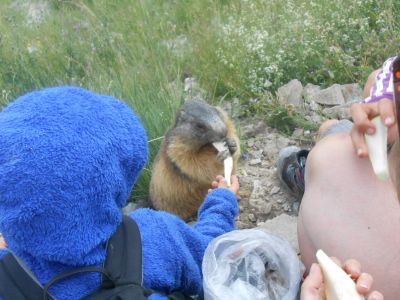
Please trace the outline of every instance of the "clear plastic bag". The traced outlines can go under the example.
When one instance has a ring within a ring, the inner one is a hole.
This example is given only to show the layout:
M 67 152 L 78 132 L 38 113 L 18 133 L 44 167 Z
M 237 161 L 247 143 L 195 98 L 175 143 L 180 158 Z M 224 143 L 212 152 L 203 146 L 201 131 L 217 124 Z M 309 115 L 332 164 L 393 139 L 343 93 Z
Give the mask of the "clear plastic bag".
M 213 240 L 207 248 L 204 257 L 202 267 L 204 282 L 204 294 L 205 300 L 291 300 L 297 299 L 301 279 L 304 271 L 304 267 L 289 242 L 284 239 L 259 229 L 243 229 L 227 233 Z

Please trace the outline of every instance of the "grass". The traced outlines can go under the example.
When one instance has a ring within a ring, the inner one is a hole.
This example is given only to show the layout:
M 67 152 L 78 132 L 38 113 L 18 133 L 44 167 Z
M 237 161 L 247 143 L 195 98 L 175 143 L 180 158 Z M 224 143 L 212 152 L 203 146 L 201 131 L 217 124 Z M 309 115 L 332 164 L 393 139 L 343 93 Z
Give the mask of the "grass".
M 396 54 L 399 48 L 399 25 L 400 3 L 396 0 L 341 0 L 337 1 L 319 0 L 304 1 L 296 0 L 279 1 L 273 0 L 207 0 L 197 1 L 177 0 L 173 1 L 151 0 L 46 0 L 12 0 L 0 2 L 0 106 L 5 105 L 21 94 L 47 86 L 70 84 L 82 86 L 95 91 L 112 95 L 127 102 L 141 118 L 148 132 L 150 152 L 149 162 L 136 187 L 135 195 L 146 196 L 152 161 L 165 131 L 184 98 L 182 80 L 183 76 L 196 76 L 211 103 L 219 103 L 221 96 L 228 100 L 238 96 L 243 104 L 251 98 L 262 99 L 265 93 L 274 93 L 275 89 L 295 77 L 303 83 L 311 83 L 327 86 L 334 83 L 364 82 L 369 73 L 391 55 Z M 288 113 L 287 108 L 278 106 L 273 101 L 257 108 L 273 126 L 289 133 L 293 126 L 309 126 L 299 116 Z

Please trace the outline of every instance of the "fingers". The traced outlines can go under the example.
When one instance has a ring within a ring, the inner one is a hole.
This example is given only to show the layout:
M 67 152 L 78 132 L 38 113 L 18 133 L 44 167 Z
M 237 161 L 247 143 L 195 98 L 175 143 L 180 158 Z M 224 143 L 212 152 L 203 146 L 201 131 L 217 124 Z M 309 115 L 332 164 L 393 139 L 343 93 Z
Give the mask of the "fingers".
M 395 114 L 394 103 L 392 100 L 386 99 L 382 99 L 384 100 L 379 101 L 378 105 L 379 111 L 382 121 L 388 128 L 392 127 L 395 123 Z
M 356 150 L 357 155 L 360 157 L 366 157 L 368 153 L 367 147 L 365 143 L 364 136 L 365 133 L 369 134 L 373 134 L 375 131 L 375 127 L 370 119 L 378 114 L 378 107 L 376 103 L 372 104 L 364 104 L 356 103 L 351 106 L 351 112 L 354 123 L 354 125 L 351 131 L 351 136 L 353 145 Z
M 215 180 L 211 183 L 211 187 L 212 188 L 208 189 L 208 193 L 209 193 L 214 189 L 218 188 L 220 183 L 220 181 L 224 178 L 220 175 L 219 174 L 216 178 L 216 180 Z
M 356 286 L 357 290 L 360 294 L 366 294 L 370 291 L 373 281 L 373 279 L 371 275 L 367 273 L 361 273 L 356 282 Z
M 318 264 L 314 263 L 313 263 L 310 269 L 310 271 L 303 284 L 314 289 L 318 289 L 322 287 L 323 282 L 323 278 L 322 271 Z
M 213 189 L 218 187 L 219 182 L 217 181 L 213 181 L 211 185 Z
M 355 124 L 359 129 L 361 131 L 364 133 L 368 132 L 368 134 L 372 134 L 375 130 L 375 128 L 373 124 L 370 120 L 374 117 L 379 114 L 379 111 L 377 103 L 367 104 L 360 103 L 356 103 L 351 106 L 351 112 L 352 118 Z
M 397 135 L 397 125 L 395 113 L 395 106 L 394 101 L 392 101 L 388 99 L 384 99 L 379 102 L 379 108 L 380 114 L 382 121 L 388 129 L 388 142 L 389 144 L 393 143 L 394 140 Z
M 356 103 L 351 106 L 351 112 L 354 123 L 351 133 L 352 142 L 358 156 L 362 158 L 368 156 L 368 150 L 365 142 L 364 135 L 367 134 L 371 134 L 375 133 L 375 127 L 371 121 L 375 116 L 380 115 L 383 123 L 390 129 L 395 126 L 396 122 L 395 115 L 394 104 L 392 100 L 388 99 L 383 99 L 376 103 Z M 392 138 L 393 134 L 389 134 L 389 143 Z
M 208 190 L 208 192 L 210 192 L 214 189 L 221 187 L 228 188 L 225 178 L 221 175 L 217 175 L 215 180 L 211 183 L 211 189 Z
M 374 291 L 368 296 L 367 300 L 382 300 L 384 299 L 383 295 L 380 292 Z
M 350 260 L 346 260 L 343 265 L 343 269 L 351 276 L 351 278 L 355 279 L 355 280 L 360 277 L 361 271 L 361 265 L 357 260 L 353 259 L 348 259 Z
M 208 189 L 208 193 L 217 188 L 225 188 L 230 190 L 236 195 L 238 195 L 239 189 L 240 186 L 238 177 L 236 175 L 232 175 L 231 178 L 231 184 L 232 185 L 228 186 L 226 181 L 224 177 L 221 175 L 217 175 L 215 180 L 211 183 L 211 187 L 212 188 Z
M 314 263 L 311 267 L 308 275 L 304 281 L 301 287 L 301 300 L 318 300 L 322 299 L 321 296 L 323 292 L 322 286 L 323 284 L 323 277 L 322 272 L 318 264 Z
M 232 175 L 231 178 L 231 186 L 229 187 L 232 192 L 236 195 L 238 194 L 240 186 L 238 177 L 236 175 Z
M 345 261 L 343 265 L 343 269 L 356 281 L 356 289 L 360 294 L 365 295 L 369 293 L 373 283 L 373 277 L 368 273 L 361 272 L 361 265 L 358 261 L 353 259 L 350 259 Z M 366 300 L 383 300 L 382 294 L 376 291 L 371 292 Z

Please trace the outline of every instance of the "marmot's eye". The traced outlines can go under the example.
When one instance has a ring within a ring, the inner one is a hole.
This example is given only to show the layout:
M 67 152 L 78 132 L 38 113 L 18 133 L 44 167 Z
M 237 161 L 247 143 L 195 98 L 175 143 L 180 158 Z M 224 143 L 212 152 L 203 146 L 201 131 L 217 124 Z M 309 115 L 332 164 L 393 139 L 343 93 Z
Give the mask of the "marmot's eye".
M 205 125 L 203 124 L 196 124 L 196 130 L 201 131 L 205 131 L 207 129 Z

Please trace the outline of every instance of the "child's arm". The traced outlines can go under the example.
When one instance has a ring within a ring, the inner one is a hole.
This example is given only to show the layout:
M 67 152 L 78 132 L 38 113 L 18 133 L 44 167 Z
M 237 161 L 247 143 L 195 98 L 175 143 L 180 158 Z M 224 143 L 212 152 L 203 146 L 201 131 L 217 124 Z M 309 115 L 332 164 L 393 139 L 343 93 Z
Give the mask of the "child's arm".
M 214 238 L 224 233 L 234 229 L 234 219 L 238 212 L 237 209 L 237 204 L 232 206 L 231 204 L 236 202 L 236 195 L 239 190 L 239 183 L 238 179 L 235 175 L 231 176 L 231 186 L 227 188 L 226 182 L 223 176 L 219 175 L 212 184 L 212 189 L 209 190 L 210 194 L 214 188 L 215 189 L 219 188 L 219 192 L 207 195 L 202 205 L 199 209 L 197 222 L 194 226 L 195 229 L 203 234 Z M 229 201 L 225 200 L 229 198 Z M 222 206 L 228 206 L 225 208 Z
M 238 212 L 237 200 L 235 194 L 227 188 L 217 188 L 208 193 L 199 211 L 199 218 L 197 224 L 190 226 L 174 215 L 161 211 L 157 212 L 149 209 L 140 209 L 133 212 L 131 216 L 138 224 L 142 237 L 144 286 L 162 292 L 169 293 L 175 290 L 179 290 L 189 294 L 196 294 L 202 291 L 202 277 L 201 266 L 205 250 L 212 239 L 224 233 L 234 229 L 234 219 Z

